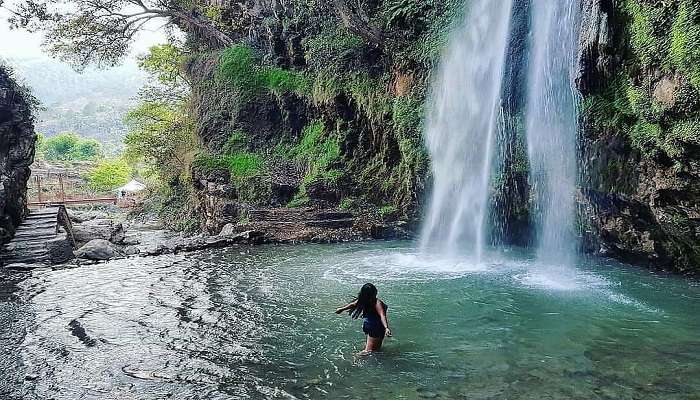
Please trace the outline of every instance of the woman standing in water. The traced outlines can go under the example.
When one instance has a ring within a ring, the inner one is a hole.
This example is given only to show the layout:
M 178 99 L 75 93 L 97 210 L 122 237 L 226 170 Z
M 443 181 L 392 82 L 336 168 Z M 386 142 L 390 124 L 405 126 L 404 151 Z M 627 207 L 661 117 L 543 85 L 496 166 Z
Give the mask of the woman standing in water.
M 350 303 L 335 310 L 336 314 L 340 314 L 345 311 L 349 310 L 352 318 L 356 319 L 361 316 L 363 317 L 363 331 L 366 335 L 366 345 L 364 349 L 360 354 L 365 355 L 381 349 L 382 343 L 385 336 L 392 336 L 388 323 L 386 313 L 388 307 L 382 300 L 377 298 L 377 289 L 371 282 L 363 285 L 356 299 Z

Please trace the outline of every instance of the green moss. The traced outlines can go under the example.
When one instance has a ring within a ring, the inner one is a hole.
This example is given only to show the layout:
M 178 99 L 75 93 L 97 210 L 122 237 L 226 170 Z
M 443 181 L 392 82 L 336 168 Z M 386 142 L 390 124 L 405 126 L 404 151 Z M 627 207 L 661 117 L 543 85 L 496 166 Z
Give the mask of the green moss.
M 263 69 L 259 72 L 259 76 L 265 87 L 270 91 L 278 94 L 282 94 L 288 92 L 293 92 L 299 95 L 307 95 L 310 91 L 310 84 L 308 79 L 301 73 L 296 72 L 275 67 L 271 67 Z
M 248 146 L 248 137 L 244 132 L 240 131 L 233 131 L 229 136 L 226 142 L 222 148 L 222 154 L 232 154 L 237 152 L 244 151 Z
M 360 201 L 358 198 L 354 197 L 346 197 L 341 200 L 339 204 L 339 208 L 342 210 L 348 211 L 357 210 L 360 206 Z
M 632 146 L 647 156 L 653 156 L 657 154 L 660 145 L 663 139 L 662 129 L 659 124 L 654 124 L 641 120 L 633 126 L 629 132 L 629 136 Z
M 264 162 L 262 158 L 258 155 L 253 153 L 235 153 L 237 154 L 230 155 L 225 158 L 230 172 L 235 176 L 240 177 L 248 177 L 257 175 L 262 169 Z
M 381 79 L 374 78 L 365 73 L 358 73 L 353 75 L 346 82 L 344 88 L 353 100 L 357 106 L 359 111 L 363 113 L 368 117 L 370 121 L 376 124 L 380 124 L 391 111 L 391 99 L 388 93 L 387 87 L 387 83 Z
M 597 130 L 606 131 L 619 131 L 624 132 L 637 121 L 638 117 L 634 112 L 630 102 L 630 92 L 633 99 L 637 94 L 629 89 L 628 79 L 625 74 L 620 74 L 601 92 L 587 97 L 582 101 L 581 110 L 588 120 L 592 127 Z
M 300 191 L 286 206 L 286 207 L 291 208 L 296 208 L 308 206 L 310 202 L 310 198 L 308 196 L 305 191 Z
M 238 94 L 246 99 L 256 96 L 264 90 L 278 94 L 293 92 L 303 95 L 309 92 L 310 84 L 307 78 L 301 73 L 276 67 L 264 66 L 260 64 L 252 49 L 245 45 L 239 44 L 224 50 L 220 56 L 217 73 L 217 78 L 224 81 L 237 90 Z
M 365 42 L 357 35 L 351 34 L 344 29 L 336 26 L 334 29 L 321 32 L 320 34 L 311 38 L 305 40 L 303 44 L 306 51 L 307 60 L 312 68 L 318 70 L 330 69 L 337 72 L 343 69 L 345 63 L 355 58 L 365 47 Z
M 193 167 L 198 169 L 206 173 L 210 173 L 219 170 L 226 170 L 230 172 L 233 177 L 241 178 L 254 176 L 261 172 L 264 165 L 264 161 L 261 156 L 253 153 L 241 152 L 233 154 L 221 156 L 214 156 L 203 154 L 199 154 L 192 163 Z
M 379 213 L 382 218 L 385 218 L 396 214 L 398 210 L 397 209 L 394 205 L 385 205 L 379 208 Z
M 677 122 L 666 136 L 664 140 L 663 148 L 668 155 L 673 158 L 678 158 L 684 155 L 689 144 L 700 146 L 700 119 L 694 119 Z
M 681 0 L 679 6 L 678 12 L 671 28 L 670 51 L 670 59 L 671 63 L 677 70 L 686 75 L 691 83 L 696 89 L 700 90 L 700 3 L 694 0 Z
M 238 90 L 240 95 L 247 97 L 253 96 L 259 93 L 263 89 L 263 84 L 258 74 L 255 57 L 251 48 L 244 45 L 236 45 L 223 51 L 220 57 L 217 72 L 217 78 L 223 80 Z
M 670 18 L 669 13 L 669 7 L 662 4 L 651 4 L 634 0 L 625 0 L 625 8 L 631 17 L 631 23 L 629 27 L 630 43 L 635 54 L 639 59 L 644 67 L 649 67 L 655 65 L 663 64 L 666 60 L 670 40 L 664 29 L 669 25 Z
M 398 134 L 402 136 L 417 132 L 420 134 L 422 119 L 423 121 L 423 103 L 415 98 L 408 96 L 404 96 L 402 97 L 397 97 L 393 100 L 392 115 L 392 124 L 395 131 Z

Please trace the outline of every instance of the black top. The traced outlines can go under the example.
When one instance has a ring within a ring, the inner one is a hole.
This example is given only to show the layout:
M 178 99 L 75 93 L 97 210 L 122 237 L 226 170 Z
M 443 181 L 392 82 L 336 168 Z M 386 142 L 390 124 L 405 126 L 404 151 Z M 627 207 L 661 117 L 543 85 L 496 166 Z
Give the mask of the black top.
M 363 311 L 363 318 L 374 319 L 380 319 L 380 317 L 378 313 L 377 312 L 376 307 L 371 307 L 369 310 L 365 309 Z M 378 299 L 377 299 L 381 304 L 384 311 L 386 313 L 388 306 L 382 301 Z

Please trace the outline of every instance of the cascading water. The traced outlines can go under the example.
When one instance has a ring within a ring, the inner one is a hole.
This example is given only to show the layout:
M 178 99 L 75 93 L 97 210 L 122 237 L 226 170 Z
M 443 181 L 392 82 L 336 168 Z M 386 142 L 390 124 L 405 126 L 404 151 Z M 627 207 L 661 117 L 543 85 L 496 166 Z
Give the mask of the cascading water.
M 532 25 L 532 45 L 528 80 L 527 113 L 526 119 L 528 152 L 530 164 L 530 181 L 534 196 L 535 226 L 537 230 L 537 258 L 546 264 L 570 265 L 575 261 L 576 243 L 573 232 L 575 209 L 577 115 L 577 100 L 572 77 L 577 41 L 577 0 L 533 0 L 531 5 Z
M 433 89 L 431 109 L 428 116 L 426 140 L 432 161 L 434 184 L 430 207 L 423 229 L 421 247 L 450 255 L 460 252 L 472 254 L 479 258 L 484 247 L 485 221 L 488 210 L 488 193 L 494 132 L 499 124 L 501 89 L 512 4 L 511 0 L 496 1 L 490 0 L 475 0 L 471 3 L 462 28 L 453 36 Z

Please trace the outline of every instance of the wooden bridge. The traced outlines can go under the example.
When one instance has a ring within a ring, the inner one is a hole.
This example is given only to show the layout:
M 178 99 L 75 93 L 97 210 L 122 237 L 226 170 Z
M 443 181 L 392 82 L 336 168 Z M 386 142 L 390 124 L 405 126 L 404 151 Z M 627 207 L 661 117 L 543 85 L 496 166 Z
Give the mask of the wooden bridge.
M 34 176 L 29 187 L 29 199 L 28 204 L 29 208 L 46 207 L 66 206 L 73 205 L 108 204 L 118 205 L 118 198 L 112 195 L 92 196 L 87 195 L 84 191 L 76 191 L 73 182 L 66 183 L 66 178 L 63 173 L 54 173 L 48 175 L 55 179 L 47 183 L 42 175 Z M 67 185 L 72 190 L 66 190 Z
M 74 205 L 106 204 L 118 205 L 118 197 L 98 197 L 94 198 L 90 197 L 83 197 L 81 198 L 67 198 L 41 199 L 31 200 L 27 203 L 30 208 L 45 207 L 53 207 L 63 205 L 63 206 Z
M 69 260 L 73 255 L 72 251 L 75 244 L 72 233 L 72 224 L 64 206 L 58 206 L 31 210 L 29 215 L 18 228 L 12 241 L 5 246 L 0 253 L 0 261 L 3 265 L 20 264 L 59 263 Z

